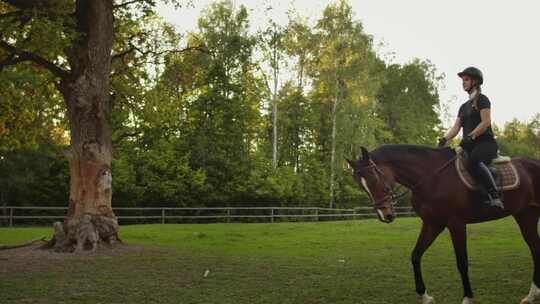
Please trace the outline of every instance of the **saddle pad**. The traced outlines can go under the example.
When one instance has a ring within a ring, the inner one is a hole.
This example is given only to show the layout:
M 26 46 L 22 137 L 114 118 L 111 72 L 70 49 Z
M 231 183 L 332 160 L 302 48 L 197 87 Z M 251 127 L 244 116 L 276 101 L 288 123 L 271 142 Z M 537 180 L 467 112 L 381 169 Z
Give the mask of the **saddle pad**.
M 518 173 L 514 165 L 509 159 L 508 157 L 499 157 L 498 161 L 494 162 L 490 167 L 494 167 L 497 170 L 496 179 L 497 188 L 501 191 L 511 190 L 517 188 L 520 182 Z M 461 148 L 460 150 L 456 149 L 456 152 L 458 156 L 456 160 L 456 169 L 461 180 L 469 189 L 476 190 L 478 189 L 477 183 L 466 168 L 465 161 Z
M 502 156 L 500 155 L 492 161 L 494 163 L 492 164 L 504 163 L 511 162 L 511 158 L 507 156 Z

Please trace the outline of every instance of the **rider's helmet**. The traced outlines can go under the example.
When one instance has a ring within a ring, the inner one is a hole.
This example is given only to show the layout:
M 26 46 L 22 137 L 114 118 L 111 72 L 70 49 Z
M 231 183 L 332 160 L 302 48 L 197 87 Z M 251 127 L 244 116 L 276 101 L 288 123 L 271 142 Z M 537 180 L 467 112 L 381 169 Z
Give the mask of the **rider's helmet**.
M 483 83 L 483 74 L 478 68 L 474 67 L 467 67 L 467 68 L 463 70 L 463 71 L 457 74 L 460 77 L 465 76 L 465 75 L 477 80 L 478 81 L 478 85 L 482 85 Z

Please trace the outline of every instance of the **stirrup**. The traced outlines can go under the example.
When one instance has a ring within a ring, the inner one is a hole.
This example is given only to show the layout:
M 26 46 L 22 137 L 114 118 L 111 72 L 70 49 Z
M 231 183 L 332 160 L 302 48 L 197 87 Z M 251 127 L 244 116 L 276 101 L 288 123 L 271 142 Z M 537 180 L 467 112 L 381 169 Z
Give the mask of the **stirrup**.
M 487 194 L 487 199 L 483 202 L 493 207 L 497 207 L 501 209 L 504 209 L 504 205 L 502 201 L 498 196 L 494 197 L 490 194 Z

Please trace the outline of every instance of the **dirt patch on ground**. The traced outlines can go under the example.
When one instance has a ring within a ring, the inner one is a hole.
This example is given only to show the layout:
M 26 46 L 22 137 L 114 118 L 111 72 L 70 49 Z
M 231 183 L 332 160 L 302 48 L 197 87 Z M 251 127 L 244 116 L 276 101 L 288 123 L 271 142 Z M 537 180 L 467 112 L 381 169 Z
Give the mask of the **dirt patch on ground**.
M 62 253 L 56 252 L 50 249 L 41 249 L 40 244 L 19 248 L 3 250 L 0 251 L 0 276 L 4 273 L 29 272 L 36 272 L 45 271 L 63 265 L 70 260 L 74 262 L 106 257 L 114 257 L 129 254 L 139 254 L 153 252 L 153 253 L 167 251 L 161 247 L 151 246 L 133 245 L 122 243 L 110 248 L 106 247 L 102 247 L 94 252 L 89 251 L 68 253 Z

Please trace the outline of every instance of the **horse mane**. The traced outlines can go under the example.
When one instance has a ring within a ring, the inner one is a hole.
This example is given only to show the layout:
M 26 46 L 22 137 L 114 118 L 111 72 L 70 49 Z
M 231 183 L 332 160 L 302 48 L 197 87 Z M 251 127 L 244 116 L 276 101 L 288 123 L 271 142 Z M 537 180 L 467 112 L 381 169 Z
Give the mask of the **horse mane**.
M 408 155 L 420 156 L 425 157 L 430 157 L 442 155 L 445 159 L 449 159 L 453 157 L 456 153 L 453 149 L 448 147 L 444 148 L 435 148 L 427 146 L 406 144 L 386 144 L 381 146 L 370 152 L 371 158 L 376 161 L 392 161 L 393 159 L 405 157 Z

